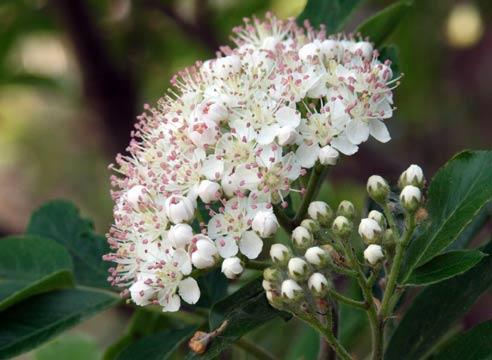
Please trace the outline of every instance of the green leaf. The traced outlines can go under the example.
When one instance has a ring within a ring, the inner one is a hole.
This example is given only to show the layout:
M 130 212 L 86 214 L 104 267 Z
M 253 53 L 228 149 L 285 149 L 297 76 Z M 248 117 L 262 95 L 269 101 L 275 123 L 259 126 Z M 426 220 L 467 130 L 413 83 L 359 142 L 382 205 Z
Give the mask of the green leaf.
M 102 256 L 110 251 L 106 239 L 102 236 L 95 234 L 93 230 L 93 224 L 88 220 L 80 217 L 79 210 L 70 202 L 60 200 L 56 200 L 47 203 L 32 214 L 26 233 L 38 235 L 55 240 L 66 247 L 72 257 L 74 265 L 74 272 L 77 283 L 85 286 L 108 288 L 110 286 L 106 280 L 108 275 L 108 270 L 110 263 L 102 260 Z
M 350 347 L 359 340 L 360 336 L 364 334 L 368 327 L 367 315 L 363 310 L 355 308 L 340 302 L 339 307 L 338 336 L 340 341 L 345 347 Z M 349 279 L 348 288 L 345 295 L 357 300 L 363 300 L 362 294 L 360 288 L 354 279 Z
M 117 358 L 117 360 L 133 360 L 137 359 L 154 360 L 164 360 L 169 359 L 172 354 L 180 345 L 191 337 L 196 330 L 196 326 L 189 326 L 182 329 L 174 329 L 162 332 L 146 337 L 124 349 Z
M 288 346 L 289 350 L 285 357 L 285 360 L 316 360 L 319 350 L 319 341 L 320 337 L 318 332 L 309 326 L 304 323 L 300 323 L 300 328 Z
M 62 246 L 51 240 L 35 236 L 13 236 L 0 240 L 0 311 L 33 295 L 73 285 L 73 278 L 71 272 L 73 265 L 69 254 Z
M 463 273 L 474 266 L 486 255 L 480 251 L 472 250 L 458 250 L 456 251 L 450 251 L 437 256 L 425 264 L 415 269 L 404 285 L 410 285 L 421 286 L 436 283 L 450 278 Z
M 209 272 L 202 276 L 197 279 L 201 294 L 200 299 L 196 305 L 200 307 L 209 308 L 211 307 L 220 300 L 225 297 L 227 293 L 228 281 L 222 273 L 220 269 L 216 269 Z
M 488 321 L 480 324 L 468 331 L 462 334 L 456 336 L 448 342 L 439 350 L 437 354 L 432 357 L 432 360 L 492 360 L 492 321 Z
M 384 42 L 394 31 L 402 19 L 407 13 L 409 9 L 413 4 L 413 0 L 402 0 L 394 3 L 384 9 L 362 23 L 356 30 L 356 32 L 360 32 L 363 36 L 369 36 L 370 41 L 374 43 L 376 48 L 380 47 Z
M 67 334 L 56 339 L 44 345 L 35 351 L 33 355 L 35 360 L 96 360 L 101 358 L 101 353 L 95 341 L 85 334 Z
M 364 0 L 308 0 L 303 12 L 297 17 L 297 22 L 301 24 L 307 19 L 315 28 L 322 24 L 325 25 L 328 34 L 334 33 L 340 31 L 347 20 L 353 12 Z
M 425 228 L 420 229 L 408 248 L 400 283 L 405 283 L 414 269 L 428 261 L 452 244 L 468 226 L 480 211 L 492 198 L 492 151 L 464 151 L 456 156 L 437 172 L 430 185 L 428 193 L 429 200 L 427 206 L 430 220 Z
M 206 352 L 202 356 L 190 352 L 186 359 L 213 359 L 242 336 L 247 333 L 273 319 L 277 316 L 283 314 L 270 306 L 261 285 L 261 278 L 258 278 L 245 285 L 236 292 L 225 298 L 212 307 L 209 320 L 210 325 L 210 329 L 215 329 L 221 325 L 223 321 L 228 320 L 228 324 L 223 333 L 216 337 Z
M 76 325 L 95 314 L 119 303 L 119 297 L 110 293 L 96 290 L 80 289 L 64 289 L 36 296 L 17 304 L 2 312 L 0 326 L 0 359 L 6 359 L 30 350 L 53 338 L 65 330 Z
M 486 205 L 460 235 L 446 250 L 462 249 L 467 247 L 480 232 L 483 228 L 490 218 L 492 207 L 492 203 L 488 203 L 490 204 Z
M 385 356 L 385 360 L 420 360 L 446 332 L 455 321 L 461 318 L 481 295 L 492 286 L 492 256 L 487 256 L 480 261 L 477 265 L 461 275 L 428 287 L 421 291 L 414 300 L 391 337 Z M 482 251 L 488 255 L 492 254 L 492 242 Z

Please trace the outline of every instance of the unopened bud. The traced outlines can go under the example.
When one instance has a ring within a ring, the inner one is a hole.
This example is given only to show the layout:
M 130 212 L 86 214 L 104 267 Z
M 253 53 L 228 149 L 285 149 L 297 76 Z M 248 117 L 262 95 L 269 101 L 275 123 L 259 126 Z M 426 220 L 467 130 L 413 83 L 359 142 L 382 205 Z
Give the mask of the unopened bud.
M 294 279 L 297 280 L 305 280 L 308 276 L 309 275 L 308 270 L 309 270 L 308 265 L 306 261 L 298 257 L 297 257 L 289 259 L 288 268 L 289 276 Z
M 368 262 L 369 264 L 374 265 L 375 265 L 384 258 L 384 256 L 381 245 L 371 244 L 364 251 L 364 257 Z
M 337 235 L 343 238 L 348 238 L 352 232 L 352 225 L 351 221 L 344 216 L 337 216 L 334 221 L 332 227 L 333 232 Z
M 286 265 L 291 257 L 292 255 L 291 251 L 289 248 L 282 244 L 277 243 L 272 245 L 270 251 L 270 256 L 273 262 L 282 265 Z
M 236 279 L 240 276 L 244 269 L 241 260 L 237 257 L 229 257 L 231 258 L 226 258 L 222 263 L 221 270 L 228 279 Z
M 192 227 L 190 225 L 183 223 L 172 225 L 167 235 L 172 244 L 177 248 L 183 248 L 190 243 L 194 235 Z
M 400 194 L 400 202 L 403 208 L 407 211 L 411 213 L 415 212 L 419 208 L 421 201 L 421 190 L 417 187 L 412 185 L 408 185 L 403 188 Z
M 270 268 L 266 268 L 263 272 L 263 276 L 266 281 L 273 282 L 279 282 L 281 278 L 281 274 L 279 270 L 275 268 L 269 267 Z
M 311 247 L 307 249 L 304 256 L 307 261 L 311 264 L 316 266 L 317 267 L 324 267 L 330 260 L 330 256 L 328 252 L 322 248 L 320 247 L 314 246 L 316 247 Z
M 424 185 L 425 181 L 424 175 L 422 170 L 420 166 L 412 164 L 400 176 L 398 184 L 401 189 L 408 185 L 412 185 L 422 189 Z
M 198 190 L 198 194 L 200 198 L 203 202 L 207 204 L 219 200 L 221 195 L 221 187 L 217 182 L 206 180 L 202 180 L 199 185 Z
M 387 226 L 386 219 L 384 215 L 380 212 L 376 210 L 373 210 L 369 212 L 368 217 L 369 219 L 373 219 L 374 220 L 380 225 L 381 229 L 385 229 Z
M 339 205 L 337 211 L 337 215 L 343 216 L 350 220 L 353 220 L 355 216 L 355 208 L 352 202 L 345 200 L 343 200 Z
M 191 259 L 194 266 L 198 269 L 203 269 L 213 267 L 217 261 L 218 251 L 214 243 L 211 239 L 204 235 L 196 235 L 192 241 L 196 242 L 195 243 L 195 250 L 192 254 Z
M 325 145 L 327 146 L 322 147 L 319 152 L 319 160 L 322 165 L 334 165 L 337 163 L 339 156 L 339 152 L 335 149 L 329 145 Z
M 314 240 L 312 235 L 309 231 L 309 230 L 302 226 L 298 226 L 293 230 L 292 235 L 292 239 L 297 248 L 304 249 L 305 249 L 309 247 L 313 244 Z
M 373 175 L 368 178 L 367 184 L 367 191 L 369 195 L 372 199 L 378 203 L 384 203 L 387 199 L 390 192 L 390 187 L 385 179 L 378 175 Z
M 314 201 L 309 204 L 308 213 L 309 217 L 319 223 L 323 226 L 329 226 L 333 218 L 333 211 L 328 204 L 322 201 Z
M 172 223 L 176 224 L 189 221 L 193 219 L 195 209 L 194 205 L 191 200 L 183 196 L 172 195 L 165 202 L 165 211 L 167 216 Z
M 305 219 L 301 222 L 300 226 L 301 226 L 307 229 L 312 233 L 315 233 L 319 231 L 320 229 L 320 227 L 318 223 L 311 219 Z
M 326 295 L 328 286 L 328 281 L 324 275 L 320 273 L 315 273 L 310 276 L 310 277 L 308 281 L 308 287 L 311 291 L 316 297 L 321 297 Z
M 281 292 L 282 296 L 288 299 L 293 300 L 298 299 L 302 296 L 303 290 L 300 286 L 296 281 L 291 279 L 287 279 L 282 282 L 281 288 Z
M 364 218 L 366 219 L 362 219 L 359 225 L 358 232 L 361 237 L 366 244 L 373 244 L 378 242 L 381 238 L 382 234 L 382 230 L 378 222 L 374 220 L 369 218 Z
M 297 138 L 297 131 L 293 128 L 290 126 L 284 126 L 279 129 L 277 136 L 277 141 L 280 146 L 284 146 L 291 145 L 295 143 Z
M 270 211 L 259 211 L 254 217 L 252 223 L 252 229 L 257 232 L 260 237 L 265 238 L 270 237 L 275 234 L 278 228 L 278 222 L 276 217 L 274 213 Z

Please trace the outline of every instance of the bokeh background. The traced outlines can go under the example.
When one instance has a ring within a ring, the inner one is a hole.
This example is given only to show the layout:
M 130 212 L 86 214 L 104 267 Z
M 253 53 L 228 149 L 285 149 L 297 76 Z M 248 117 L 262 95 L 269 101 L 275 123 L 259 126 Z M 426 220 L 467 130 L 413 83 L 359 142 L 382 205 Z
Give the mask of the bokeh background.
M 297 16 L 304 7 L 304 0 L 3 0 L 0 4 L 0 233 L 4 235 L 23 231 L 32 210 L 48 199 L 59 197 L 71 199 L 94 221 L 99 232 L 106 232 L 112 217 L 107 166 L 117 153 L 125 149 L 135 117 L 146 103 L 153 103 L 164 93 L 172 74 L 197 60 L 212 57 L 220 44 L 228 44 L 229 31 L 246 16 L 255 14 L 261 17 L 269 9 L 281 17 Z M 405 74 L 396 93 L 397 112 L 388 124 L 393 139 L 390 144 L 365 143 L 357 155 L 346 159 L 330 174 L 328 196 L 332 202 L 347 197 L 362 205 L 365 179 L 375 172 L 394 180 L 409 163 L 419 163 L 429 176 L 451 156 L 464 148 L 481 149 L 492 147 L 492 125 L 490 108 L 492 104 L 492 0 L 416 0 L 415 5 L 390 39 L 400 50 L 400 69 Z M 81 329 L 97 340 L 97 347 L 107 344 L 122 331 L 124 315 L 115 313 L 96 318 Z M 360 21 L 392 1 L 368 0 L 359 9 L 346 28 L 353 29 Z M 284 326 L 275 335 L 281 338 L 292 330 Z M 490 316 L 481 311 L 477 317 Z M 307 336 L 308 342 L 316 338 Z

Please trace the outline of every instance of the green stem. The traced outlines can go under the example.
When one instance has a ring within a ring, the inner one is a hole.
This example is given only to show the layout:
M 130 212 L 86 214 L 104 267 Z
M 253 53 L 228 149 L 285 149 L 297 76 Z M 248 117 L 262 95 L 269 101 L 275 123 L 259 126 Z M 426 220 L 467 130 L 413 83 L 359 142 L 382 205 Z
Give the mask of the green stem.
M 365 310 L 367 309 L 367 305 L 366 302 L 358 301 L 351 298 L 345 296 L 339 293 L 335 290 L 329 287 L 328 291 L 329 295 L 334 299 L 338 301 L 357 308 Z
M 278 204 L 277 204 L 273 206 L 274 210 L 274 212 L 277 218 L 279 223 L 286 232 L 289 233 L 295 228 L 293 221 L 285 212 L 283 208 Z
M 398 238 L 400 235 L 394 216 L 388 205 L 389 204 L 385 202 L 384 204 L 381 204 L 384 214 L 392 231 L 393 231 L 394 237 Z
M 316 194 L 320 183 L 323 180 L 324 176 L 320 176 L 323 174 L 325 167 L 318 163 L 312 169 L 306 191 L 303 195 L 302 201 L 300 206 L 293 220 L 294 226 L 297 226 L 304 218 L 306 214 L 308 208 L 313 198 Z
M 253 342 L 245 338 L 239 338 L 235 343 L 235 345 L 249 353 L 255 357 L 259 360 L 277 360 L 277 358 L 270 353 Z
M 266 262 L 255 260 L 248 260 L 246 263 L 246 268 L 254 270 L 260 270 L 262 271 L 267 268 L 271 266 L 272 266 L 272 264 L 268 262 Z

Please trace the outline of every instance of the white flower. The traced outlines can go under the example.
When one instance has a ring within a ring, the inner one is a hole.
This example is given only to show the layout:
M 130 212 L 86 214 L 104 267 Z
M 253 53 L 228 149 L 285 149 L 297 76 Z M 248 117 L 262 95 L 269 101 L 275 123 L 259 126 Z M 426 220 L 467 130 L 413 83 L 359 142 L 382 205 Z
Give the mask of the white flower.
M 314 265 L 319 266 L 317 265 L 322 265 L 328 261 L 329 261 L 329 254 L 323 249 L 321 247 L 315 246 L 316 247 L 311 247 L 307 249 L 304 256 L 308 262 Z
M 177 224 L 183 222 L 191 221 L 194 215 L 195 207 L 193 203 L 187 198 L 183 196 L 178 196 L 174 195 L 166 199 L 165 206 L 165 210 L 168 217 L 173 223 Z
M 206 236 L 202 235 L 198 235 L 192 240 L 194 243 L 194 251 L 192 252 L 191 259 L 194 266 L 199 269 L 209 268 L 214 266 L 216 262 L 216 258 L 218 251 L 214 243 Z
M 325 226 L 328 226 L 333 216 L 333 212 L 329 206 L 325 202 L 321 201 L 314 201 L 309 204 L 308 209 L 308 214 L 310 218 L 316 221 Z
M 279 127 L 277 134 L 277 141 L 280 146 L 282 146 L 291 145 L 295 143 L 298 135 L 297 131 L 292 127 L 290 126 L 284 126 L 280 128 Z
M 221 269 L 225 276 L 230 279 L 235 279 L 239 277 L 239 275 L 244 271 L 241 261 L 238 257 L 229 257 L 231 258 L 224 259 Z
M 339 156 L 339 152 L 335 149 L 332 147 L 328 145 L 327 145 L 319 149 L 319 160 L 322 165 L 334 165 L 337 163 Z
M 381 245 L 371 244 L 364 251 L 364 258 L 370 263 L 368 264 L 374 265 L 384 258 L 384 256 Z
M 258 211 L 254 217 L 252 223 L 252 229 L 257 232 L 260 237 L 265 238 L 270 237 L 275 234 L 278 228 L 278 222 L 276 217 L 273 211 Z
M 295 244 L 300 248 L 306 248 L 312 244 L 313 242 L 313 237 L 309 230 L 302 226 L 298 226 L 293 230 L 292 234 L 292 238 Z
M 422 196 L 421 191 L 418 187 L 412 185 L 408 185 L 403 188 L 400 194 L 400 201 L 402 205 L 406 210 L 411 212 L 416 210 L 420 204 Z
M 220 199 L 221 191 L 221 187 L 218 183 L 208 180 L 202 180 L 197 190 L 198 194 L 198 195 L 203 202 L 207 204 L 216 201 Z
M 324 295 L 328 286 L 328 281 L 324 275 L 320 273 L 313 273 L 308 280 L 308 286 L 309 288 L 315 295 L 320 296 Z
M 273 262 L 279 263 L 282 264 L 286 264 L 288 260 L 289 260 L 291 255 L 291 251 L 285 245 L 277 243 L 278 244 L 273 244 L 270 249 L 270 256 Z
M 272 124 L 265 124 L 262 126 L 258 136 L 258 143 L 265 145 L 271 144 L 277 135 L 279 138 L 279 145 L 283 146 L 284 145 L 292 144 L 296 138 L 296 133 L 295 129 L 299 126 L 301 119 L 300 115 L 296 110 L 286 106 L 283 106 L 275 112 Z
M 362 238 L 367 241 L 371 242 L 375 240 L 381 236 L 382 230 L 378 222 L 373 219 L 369 218 L 364 218 L 366 219 L 362 219 L 359 225 L 358 232 L 361 237 Z
M 296 298 L 301 295 L 303 290 L 300 286 L 296 281 L 291 279 L 287 279 L 282 282 L 281 289 L 281 295 L 291 300 Z
M 305 260 L 302 259 L 298 257 L 294 257 L 289 260 L 288 264 L 288 268 L 289 274 L 292 278 L 296 279 L 300 279 L 304 278 L 307 274 L 308 270 L 308 266 Z
M 252 223 L 254 216 L 258 211 L 267 210 L 271 207 L 264 203 L 257 203 L 251 198 L 234 197 L 228 200 L 225 204 L 223 211 L 213 216 L 208 224 L 208 234 L 214 240 L 220 255 L 224 258 L 235 256 L 239 250 L 242 254 L 251 259 L 255 259 L 260 253 L 263 247 L 263 241 L 251 228 Z
M 185 248 L 186 245 L 190 244 L 193 237 L 193 230 L 191 226 L 184 223 L 180 223 L 175 225 L 171 226 L 167 234 L 168 239 L 170 240 L 174 247 L 179 248 Z

